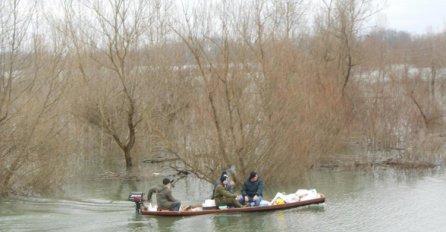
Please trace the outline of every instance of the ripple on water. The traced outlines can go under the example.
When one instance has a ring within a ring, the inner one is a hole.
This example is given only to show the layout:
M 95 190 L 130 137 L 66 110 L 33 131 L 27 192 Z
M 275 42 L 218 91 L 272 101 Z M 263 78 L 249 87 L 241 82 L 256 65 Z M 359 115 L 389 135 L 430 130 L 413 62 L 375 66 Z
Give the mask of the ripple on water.
M 150 217 L 134 214 L 134 204 L 125 200 L 128 193 L 124 190 L 119 197 L 98 197 L 106 194 L 98 192 L 88 198 L 84 197 L 77 199 L 52 199 L 38 198 L 8 199 L 0 201 L 0 229 L 7 231 L 195 231 L 329 231 L 442 231 L 446 226 L 444 218 L 446 214 L 446 203 L 441 199 L 446 193 L 446 175 L 442 172 L 404 172 L 389 171 L 380 173 L 372 172 L 319 172 L 308 182 L 311 186 L 299 185 L 303 188 L 313 187 L 326 195 L 326 203 L 322 206 L 293 209 L 268 213 L 203 215 L 195 217 L 169 218 Z M 196 185 L 191 181 L 178 183 L 174 193 L 180 200 L 187 199 L 187 195 L 191 195 L 193 199 L 201 199 L 208 195 L 206 186 Z M 109 189 L 103 187 L 104 191 L 114 191 L 111 184 Z M 146 188 L 150 185 L 141 183 L 139 187 Z M 116 201 L 109 199 L 121 199 Z

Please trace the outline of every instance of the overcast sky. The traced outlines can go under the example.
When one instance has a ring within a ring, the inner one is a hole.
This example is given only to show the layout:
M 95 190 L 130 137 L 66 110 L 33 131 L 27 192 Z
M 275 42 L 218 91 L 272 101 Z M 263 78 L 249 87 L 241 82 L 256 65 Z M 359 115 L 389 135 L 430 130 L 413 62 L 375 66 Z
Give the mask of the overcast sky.
M 379 17 L 381 18 L 378 22 L 383 26 L 387 28 L 406 31 L 411 33 L 422 34 L 428 32 L 443 32 L 446 28 L 446 0 L 386 0 L 387 2 L 382 13 L 386 17 Z
M 429 32 L 436 33 L 446 31 L 446 0 L 373 0 L 378 4 L 378 8 L 382 9 L 379 14 L 374 17 L 374 20 L 370 20 L 369 25 L 373 27 L 375 25 L 386 28 L 406 31 L 415 34 L 423 34 Z M 190 0 L 178 0 L 178 1 L 187 3 L 192 1 Z M 53 2 L 53 0 L 47 0 L 48 3 Z M 209 1 L 207 0 L 198 0 L 198 2 L 203 1 Z M 316 0 L 308 0 L 312 3 Z

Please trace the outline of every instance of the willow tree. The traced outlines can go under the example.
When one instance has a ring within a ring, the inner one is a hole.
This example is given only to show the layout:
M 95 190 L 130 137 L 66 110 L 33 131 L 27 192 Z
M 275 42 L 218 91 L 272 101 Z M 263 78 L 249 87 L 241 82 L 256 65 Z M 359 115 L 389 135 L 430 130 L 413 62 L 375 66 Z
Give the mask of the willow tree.
M 325 70 L 323 75 L 336 80 L 340 94 L 344 96 L 348 85 L 351 81 L 353 74 L 353 67 L 359 65 L 360 59 L 359 38 L 367 20 L 371 18 L 376 13 L 378 9 L 373 0 L 323 0 L 322 5 L 315 19 L 315 33 L 316 43 L 313 52 L 323 65 Z
M 30 29 L 37 30 L 42 25 L 37 17 L 35 5 L 24 1 L 12 0 L 1 2 L 0 31 L 0 157 L 0 195 L 6 195 L 11 193 L 20 194 L 29 194 L 48 191 L 57 186 L 63 175 L 60 175 L 63 167 L 63 134 L 62 130 L 64 126 L 60 119 L 63 95 L 64 81 L 61 75 L 64 65 L 65 56 L 63 43 L 54 42 L 51 47 L 47 45 L 48 39 L 53 39 L 54 31 L 48 29 L 46 38 L 38 33 L 30 34 Z
M 360 109 L 354 107 L 360 106 L 363 99 L 363 93 L 360 89 L 361 80 L 355 78 L 361 69 L 361 65 L 369 60 L 360 48 L 360 36 L 368 19 L 372 17 L 377 9 L 374 0 L 322 0 L 319 9 L 314 19 L 314 33 L 311 37 L 308 50 L 311 55 L 311 62 L 314 68 L 313 71 L 315 80 L 318 85 L 317 91 L 323 100 L 320 103 L 320 109 L 326 112 L 321 115 L 320 121 L 324 121 L 329 122 L 323 124 L 328 135 L 331 135 L 331 140 L 336 140 L 340 141 L 339 138 L 346 136 L 353 123 L 352 122 Z M 330 155 L 328 150 L 322 153 Z
M 75 55 L 74 59 L 78 72 L 79 81 L 85 92 L 82 97 L 77 100 L 73 113 L 92 125 L 110 137 L 122 152 L 127 170 L 131 168 L 134 164 L 132 152 L 137 138 L 137 128 L 142 119 L 141 113 L 142 101 L 141 83 L 150 66 L 140 62 L 139 51 L 145 49 L 147 38 L 146 34 L 151 25 L 154 15 L 152 15 L 154 5 L 151 1 L 139 0 L 128 1 L 120 0 L 111 0 L 109 1 L 87 1 L 83 2 L 71 1 L 65 2 L 65 26 L 64 30 L 67 37 L 71 38 L 72 46 Z
M 272 173 L 281 169 L 283 164 L 290 160 L 288 154 L 293 153 L 289 145 L 294 142 L 289 130 L 296 119 L 294 106 L 288 101 L 293 98 L 291 89 L 296 83 L 290 84 L 286 75 L 293 72 L 290 65 L 276 66 L 277 62 L 294 60 L 290 42 L 298 34 L 297 27 L 302 15 L 300 5 L 294 1 L 243 1 L 229 2 L 223 1 L 218 3 L 209 2 L 197 8 L 184 8 L 183 17 L 172 24 L 172 28 L 188 50 L 189 78 L 193 91 L 188 96 L 192 98 L 188 110 L 183 112 L 182 123 L 177 122 L 176 133 L 170 134 L 168 148 L 184 162 L 188 170 L 209 181 L 213 181 L 221 172 L 231 166 L 236 168 L 236 178 L 242 181 L 251 170 L 257 170 L 267 179 L 273 177 Z M 277 22 L 285 26 L 277 28 Z M 274 177 L 282 175 L 276 172 Z
M 0 127 L 1 131 L 0 150 L 1 165 L 0 174 L 2 180 L 0 186 L 2 195 L 6 194 L 11 191 L 11 181 L 25 161 L 27 156 L 26 152 L 20 150 L 17 146 L 18 141 L 14 141 L 14 129 L 12 120 L 16 114 L 14 111 L 16 99 L 23 97 L 22 91 L 15 91 L 18 87 L 16 81 L 20 78 L 17 71 L 24 69 L 24 63 L 19 61 L 24 41 L 27 35 L 27 27 L 31 24 L 32 14 L 24 18 L 20 18 L 20 1 L 3 1 L 0 8 L 1 14 L 0 20 L 1 25 L 0 38 L 0 60 L 1 64 L 0 69 Z

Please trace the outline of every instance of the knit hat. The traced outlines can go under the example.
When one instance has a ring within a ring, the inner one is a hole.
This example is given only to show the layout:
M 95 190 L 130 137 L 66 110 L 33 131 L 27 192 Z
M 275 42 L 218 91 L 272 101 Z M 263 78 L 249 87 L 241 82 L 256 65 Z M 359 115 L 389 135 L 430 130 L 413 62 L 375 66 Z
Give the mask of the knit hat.
M 249 176 L 249 180 L 250 179 L 254 178 L 257 174 L 255 171 L 252 171 Z
M 222 177 L 221 175 L 220 182 L 222 183 L 226 180 L 227 180 L 228 177 L 224 175 Z
M 164 185 L 166 185 L 170 183 L 172 181 L 170 179 L 166 178 L 164 178 L 163 181 L 162 181 Z

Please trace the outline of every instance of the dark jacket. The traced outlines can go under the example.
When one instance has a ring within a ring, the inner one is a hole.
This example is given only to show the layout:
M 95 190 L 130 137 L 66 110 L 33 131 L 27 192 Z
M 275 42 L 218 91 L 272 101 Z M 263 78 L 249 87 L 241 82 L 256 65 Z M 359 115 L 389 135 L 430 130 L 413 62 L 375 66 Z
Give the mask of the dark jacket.
M 177 202 L 177 200 L 173 197 L 170 189 L 165 185 L 160 185 L 160 186 L 150 189 L 148 193 L 148 201 L 151 201 L 152 194 L 155 193 L 156 193 L 157 203 L 159 211 L 160 210 L 164 210 L 169 209 L 172 203 Z
M 241 191 L 243 196 L 247 196 L 252 197 L 255 195 L 264 197 L 263 196 L 263 182 L 261 179 L 257 179 L 257 180 L 253 182 L 248 179 L 244 183 Z

